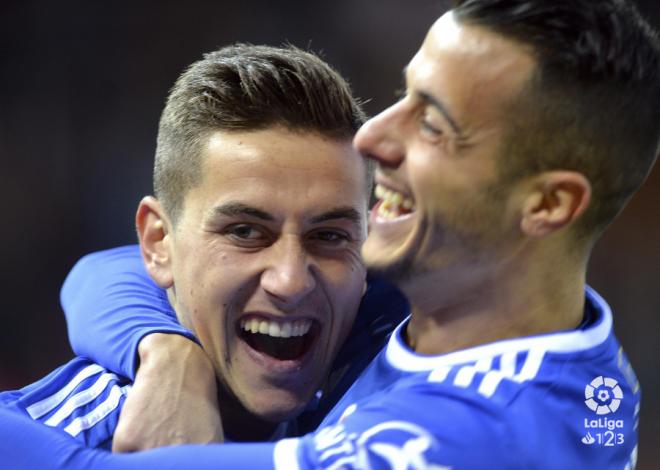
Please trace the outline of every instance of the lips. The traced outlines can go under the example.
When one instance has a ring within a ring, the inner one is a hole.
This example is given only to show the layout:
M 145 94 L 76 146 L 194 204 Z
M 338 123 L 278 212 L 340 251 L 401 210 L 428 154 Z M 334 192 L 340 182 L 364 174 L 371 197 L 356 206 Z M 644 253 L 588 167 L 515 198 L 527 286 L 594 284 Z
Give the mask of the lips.
M 318 321 L 308 318 L 304 319 L 288 320 L 275 319 L 256 316 L 243 317 L 237 326 L 238 336 L 251 348 L 257 352 L 277 361 L 297 361 L 302 359 L 311 348 L 319 334 L 320 328 Z

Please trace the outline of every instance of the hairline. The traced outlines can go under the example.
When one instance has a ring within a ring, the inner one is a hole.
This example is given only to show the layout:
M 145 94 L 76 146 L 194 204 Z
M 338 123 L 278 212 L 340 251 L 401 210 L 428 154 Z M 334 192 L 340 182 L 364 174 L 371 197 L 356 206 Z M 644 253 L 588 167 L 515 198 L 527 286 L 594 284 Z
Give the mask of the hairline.
M 204 173 L 204 166 L 208 156 L 207 151 L 209 143 L 212 137 L 219 133 L 232 134 L 237 134 L 241 133 L 248 134 L 271 130 L 303 136 L 316 136 L 335 143 L 347 143 L 351 145 L 354 135 L 347 132 L 339 132 L 325 131 L 314 127 L 294 126 L 279 122 L 275 122 L 271 124 L 249 128 L 230 128 L 218 127 L 205 129 L 198 134 L 195 144 L 189 147 L 190 155 L 195 163 L 192 181 L 178 197 L 179 204 L 170 208 L 162 207 L 171 222 L 173 229 L 177 226 L 179 221 L 185 210 L 185 202 L 190 191 L 202 185 Z M 369 161 L 357 156 L 365 167 L 365 188 L 366 198 L 365 205 L 368 202 L 373 184 L 373 178 L 371 169 L 373 165 Z

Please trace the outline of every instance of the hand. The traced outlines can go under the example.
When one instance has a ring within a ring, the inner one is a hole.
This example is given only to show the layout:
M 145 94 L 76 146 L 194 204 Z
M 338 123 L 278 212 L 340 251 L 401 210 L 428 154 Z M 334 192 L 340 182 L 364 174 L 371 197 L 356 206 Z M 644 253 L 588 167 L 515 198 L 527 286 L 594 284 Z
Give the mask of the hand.
M 222 442 L 224 438 L 218 404 L 216 379 L 213 367 L 205 352 L 194 342 L 180 335 L 156 333 L 143 338 L 138 348 L 140 363 L 135 382 L 124 405 L 114 436 L 113 452 L 129 452 L 176 444 Z

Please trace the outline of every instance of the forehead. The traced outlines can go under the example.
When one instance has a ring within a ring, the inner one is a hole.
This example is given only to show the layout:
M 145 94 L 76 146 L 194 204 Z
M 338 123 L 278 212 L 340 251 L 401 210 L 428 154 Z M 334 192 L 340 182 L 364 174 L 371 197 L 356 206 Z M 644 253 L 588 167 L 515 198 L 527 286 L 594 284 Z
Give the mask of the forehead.
M 366 179 L 364 163 L 353 148 L 350 139 L 339 140 L 331 139 L 311 132 L 296 132 L 278 127 L 248 132 L 235 132 L 217 131 L 210 136 L 203 151 L 201 184 L 191 190 L 189 195 L 203 205 L 218 204 L 228 200 L 237 201 L 277 214 L 283 212 L 310 215 L 339 206 L 357 207 L 366 202 Z
M 460 121 L 470 121 L 477 116 L 470 114 L 478 110 L 481 119 L 487 120 L 499 111 L 499 105 L 518 94 L 529 78 L 535 66 L 535 60 L 531 51 L 526 46 L 504 37 L 483 27 L 463 24 L 457 20 L 451 11 L 441 17 L 430 29 L 420 49 L 410 62 L 407 72 L 408 87 L 425 90 L 432 94 L 439 94 L 443 101 L 448 102 Z

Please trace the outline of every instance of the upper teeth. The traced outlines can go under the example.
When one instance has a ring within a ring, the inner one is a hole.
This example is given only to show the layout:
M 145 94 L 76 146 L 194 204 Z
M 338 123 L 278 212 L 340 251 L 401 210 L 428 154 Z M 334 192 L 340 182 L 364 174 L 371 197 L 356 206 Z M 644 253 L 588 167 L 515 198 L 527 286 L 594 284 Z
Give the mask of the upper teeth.
M 387 188 L 379 184 L 377 184 L 375 188 L 375 196 L 380 199 L 384 202 L 388 203 L 392 206 L 397 207 L 401 206 L 405 209 L 409 210 L 413 209 L 414 205 L 414 201 L 410 198 L 406 197 L 402 194 L 393 190 Z
M 266 334 L 273 337 L 281 337 L 285 338 L 304 335 L 309 332 L 312 325 L 312 319 L 304 319 L 292 321 L 276 321 L 253 318 L 248 319 L 241 319 L 240 326 L 243 330 L 257 333 Z
M 378 210 L 379 216 L 390 219 L 396 218 L 400 213 L 399 209 L 402 208 L 407 211 L 412 211 L 414 208 L 414 201 L 410 198 L 406 197 L 402 194 L 393 190 L 387 188 L 379 184 L 377 184 L 375 188 L 375 196 L 382 201 L 379 205 Z

